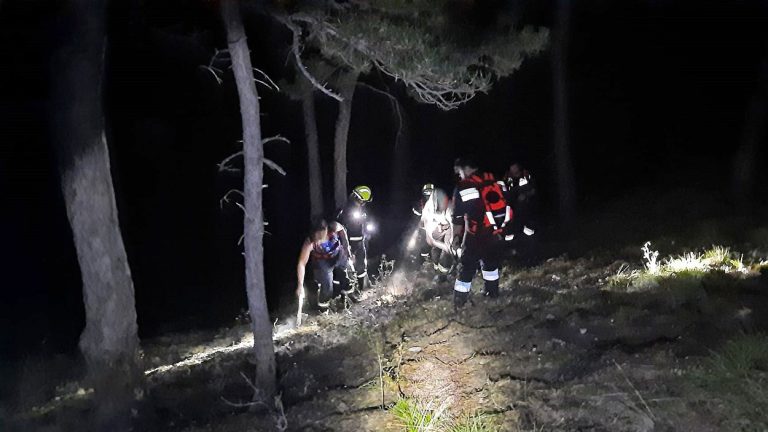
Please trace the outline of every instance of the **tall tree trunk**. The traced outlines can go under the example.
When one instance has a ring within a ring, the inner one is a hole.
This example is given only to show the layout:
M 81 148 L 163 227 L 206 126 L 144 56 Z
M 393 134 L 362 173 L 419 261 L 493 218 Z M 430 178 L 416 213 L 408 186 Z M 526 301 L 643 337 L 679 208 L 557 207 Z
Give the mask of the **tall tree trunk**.
M 322 216 L 324 210 L 323 205 L 323 197 L 322 178 L 319 149 L 319 143 L 315 110 L 314 89 L 311 84 L 307 83 L 302 89 L 301 101 L 303 113 L 305 134 L 307 146 L 310 198 L 310 213 L 313 218 Z
M 557 0 L 556 19 L 553 34 L 552 61 L 552 68 L 554 107 L 554 152 L 559 216 L 561 224 L 567 228 L 572 224 L 576 213 L 574 176 L 570 151 L 570 136 L 568 90 L 567 80 L 568 74 L 568 43 L 571 14 L 571 0 Z
M 254 336 L 254 355 L 256 362 L 256 385 L 262 393 L 254 395 L 255 399 L 267 400 L 275 393 L 276 381 L 276 371 L 272 331 L 266 300 L 263 257 L 263 238 L 264 230 L 262 200 L 264 154 L 260 126 L 259 103 L 246 36 L 237 0 L 221 0 L 222 17 L 226 28 L 228 46 L 239 97 L 243 134 L 244 170 L 244 245 L 246 272 L 246 289 L 252 329 Z
M 766 136 L 765 120 L 768 113 L 765 102 L 762 95 L 756 95 L 751 98 L 746 114 L 741 143 L 733 160 L 732 181 L 732 194 L 738 211 L 747 214 L 752 210 L 752 201 L 754 197 L 756 166 L 756 161 L 759 148 Z
M 408 210 L 408 214 L 410 214 L 409 206 L 413 197 L 408 194 L 408 186 L 409 174 L 411 171 L 411 157 L 410 137 L 408 125 L 408 118 L 404 108 L 397 99 L 392 99 L 393 110 L 395 110 L 394 120 L 397 125 L 397 129 L 396 133 L 390 185 L 390 195 L 392 199 L 391 212 L 390 216 L 393 218 L 402 217 L 404 209 Z
M 349 192 L 347 188 L 347 147 L 352 108 L 352 103 L 359 72 L 353 71 L 341 76 L 339 80 L 339 92 L 343 100 L 339 104 L 339 110 L 336 125 L 334 140 L 334 196 L 336 209 L 340 209 L 344 207 Z
M 733 198 L 738 211 L 747 214 L 753 209 L 752 202 L 754 198 L 757 162 L 760 146 L 766 139 L 766 127 L 765 120 L 768 115 L 768 108 L 765 101 L 768 96 L 768 79 L 766 75 L 768 71 L 768 56 L 764 55 L 760 67 L 758 85 L 754 95 L 750 98 L 745 117 L 742 134 L 741 143 L 733 160 L 731 185 Z
M 127 257 L 120 230 L 110 167 L 110 159 L 104 128 L 103 83 L 106 43 L 106 0 L 74 0 L 67 3 L 65 19 L 68 25 L 61 50 L 57 53 L 52 81 L 54 92 L 54 139 L 58 141 L 62 189 L 68 218 L 70 223 L 82 278 L 86 323 L 79 345 L 85 359 L 96 396 L 95 428 L 99 430 L 127 430 L 130 422 L 130 409 L 135 388 L 141 376 L 137 366 L 138 341 L 134 289 Z

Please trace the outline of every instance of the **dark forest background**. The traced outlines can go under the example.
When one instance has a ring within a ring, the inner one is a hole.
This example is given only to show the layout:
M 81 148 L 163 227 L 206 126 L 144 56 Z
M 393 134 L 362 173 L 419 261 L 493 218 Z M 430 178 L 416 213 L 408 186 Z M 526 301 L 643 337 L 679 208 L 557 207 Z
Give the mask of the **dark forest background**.
M 221 86 L 200 65 L 207 64 L 215 49 L 225 45 L 215 3 L 191 1 L 115 2 L 110 14 L 106 93 L 109 142 L 121 224 L 135 285 L 140 335 L 147 338 L 163 332 L 215 327 L 230 323 L 245 306 L 243 262 L 237 242 L 243 228 L 240 210 L 232 204 L 219 205 L 225 191 L 239 186 L 240 176 L 218 172 L 216 163 L 238 150 L 239 116 L 234 80 L 228 74 Z M 768 54 L 768 3 L 760 1 L 713 2 L 609 1 L 575 2 L 570 45 L 571 138 L 580 211 L 589 216 L 608 204 L 638 195 L 660 197 L 679 189 L 701 190 L 715 208 L 729 209 L 730 164 L 743 135 L 749 102 L 754 95 L 765 98 L 760 81 Z M 13 358 L 37 352 L 73 352 L 84 321 L 79 271 L 58 181 L 55 155 L 56 137 L 49 132 L 50 59 L 59 33 L 56 3 L 37 0 L 5 0 L 0 7 L 0 247 L 1 355 Z M 526 61 L 518 72 L 456 111 L 444 112 L 408 98 L 402 86 L 373 72 L 361 80 L 398 98 L 406 113 L 410 153 L 406 196 L 416 197 L 422 182 L 431 181 L 451 189 L 451 160 L 472 148 L 485 167 L 500 174 L 511 160 L 521 160 L 540 181 L 544 216 L 555 208 L 551 149 L 552 101 L 549 56 L 545 54 Z M 273 311 L 291 303 L 296 254 L 307 225 L 309 212 L 304 139 L 300 106 L 283 94 L 261 89 L 264 135 L 284 135 L 292 144 L 268 143 L 265 154 L 288 170 L 286 178 L 268 172 L 265 201 L 269 235 L 265 239 L 268 296 Z M 397 124 L 388 99 L 360 85 L 355 96 L 350 135 L 349 184 L 368 184 L 374 189 L 373 213 L 386 229 L 373 249 L 387 252 L 405 228 L 410 202 L 390 199 L 394 156 Z M 289 76 L 287 31 L 269 19 L 254 15 L 246 18 L 254 64 L 276 80 Z M 326 198 L 332 199 L 330 162 L 336 102 L 318 94 L 318 123 L 325 160 Z M 551 25 L 550 6 L 544 1 L 526 9 L 527 23 Z M 758 191 L 766 186 L 766 172 L 760 172 Z

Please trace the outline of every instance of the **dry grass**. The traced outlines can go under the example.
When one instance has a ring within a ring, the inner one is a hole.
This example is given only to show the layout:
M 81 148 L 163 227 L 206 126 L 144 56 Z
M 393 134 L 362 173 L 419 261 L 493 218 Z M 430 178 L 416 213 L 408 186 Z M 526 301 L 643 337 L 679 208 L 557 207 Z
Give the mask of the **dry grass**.
M 727 425 L 731 430 L 748 431 L 761 431 L 768 430 L 768 411 L 764 408 L 768 407 L 768 337 L 760 334 L 743 335 L 729 341 L 717 352 L 713 352 L 700 367 L 692 370 L 687 374 L 690 382 L 704 390 L 710 396 L 706 402 L 711 408 L 719 410 L 726 420 Z
M 715 246 L 700 252 L 689 252 L 679 255 L 659 259 L 659 252 L 651 248 L 651 242 L 646 242 L 642 248 L 644 260 L 643 269 L 633 269 L 628 265 L 622 265 L 615 275 L 609 277 L 607 288 L 616 290 L 643 291 L 654 289 L 662 285 L 677 288 L 698 286 L 704 276 L 716 273 L 728 275 L 734 278 L 758 275 L 761 270 L 765 268 L 768 261 L 755 259 L 750 263 L 745 263 L 743 256 L 736 254 L 726 247 L 720 246 Z

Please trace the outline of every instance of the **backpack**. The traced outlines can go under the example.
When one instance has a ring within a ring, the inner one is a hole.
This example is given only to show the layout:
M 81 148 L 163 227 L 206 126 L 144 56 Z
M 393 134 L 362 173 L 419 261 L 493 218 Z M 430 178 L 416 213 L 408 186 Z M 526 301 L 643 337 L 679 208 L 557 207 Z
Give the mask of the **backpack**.
M 485 172 L 481 177 L 477 175 L 472 176 L 471 179 L 479 193 L 484 210 L 483 225 L 486 229 L 492 230 L 493 234 L 501 234 L 505 227 L 512 219 L 512 211 L 505 198 L 504 190 L 505 186 L 501 180 L 497 182 L 492 174 Z M 498 219 L 504 219 L 499 226 Z

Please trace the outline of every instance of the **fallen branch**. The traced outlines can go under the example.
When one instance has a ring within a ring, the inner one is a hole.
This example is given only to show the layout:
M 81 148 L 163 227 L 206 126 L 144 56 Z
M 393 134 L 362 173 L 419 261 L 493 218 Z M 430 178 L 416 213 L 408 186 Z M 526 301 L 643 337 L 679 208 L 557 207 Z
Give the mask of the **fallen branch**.
M 297 328 L 301 326 L 302 322 L 302 312 L 305 294 L 304 287 L 302 286 L 299 293 L 298 306 L 296 325 Z

